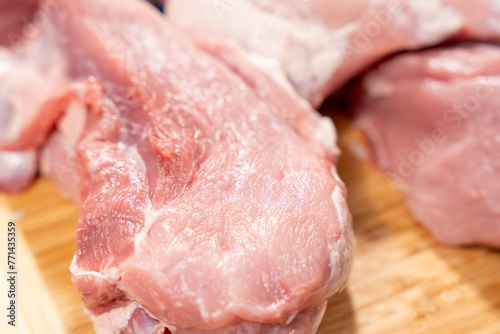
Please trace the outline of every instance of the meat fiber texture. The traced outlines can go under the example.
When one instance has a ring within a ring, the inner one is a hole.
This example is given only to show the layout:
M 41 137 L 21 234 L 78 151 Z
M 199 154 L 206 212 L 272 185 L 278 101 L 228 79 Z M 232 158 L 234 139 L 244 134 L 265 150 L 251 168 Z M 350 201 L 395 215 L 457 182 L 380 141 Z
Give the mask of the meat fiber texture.
M 275 76 L 287 79 L 294 85 L 299 93 L 317 106 L 329 95 L 363 70 L 369 65 L 394 52 L 415 49 L 439 43 L 450 38 L 485 40 L 500 40 L 500 0 L 405 0 L 319 0 L 301 1 L 267 0 L 169 0 L 166 5 L 168 17 L 196 39 L 217 38 L 234 43 L 243 49 L 258 66 L 275 72 Z
M 388 61 L 366 76 L 363 82 L 365 94 L 357 108 L 358 118 L 357 122 L 372 144 L 375 160 L 379 167 L 390 174 L 405 193 L 408 206 L 415 217 L 440 242 L 451 245 L 466 245 L 479 244 L 500 248 L 500 113 L 500 48 L 496 45 L 466 44 L 412 54 L 405 54 Z
M 98 333 L 303 333 L 314 333 L 326 307 L 326 299 L 345 287 L 351 263 L 352 232 L 345 197 L 345 187 L 338 177 L 335 166 L 338 150 L 332 122 L 320 116 L 290 90 L 285 89 L 254 68 L 238 51 L 217 43 L 205 42 L 195 46 L 171 27 L 153 7 L 141 1 L 74 0 L 59 3 L 56 14 L 48 16 L 46 31 L 58 31 L 54 45 L 69 66 L 65 75 L 72 98 L 64 106 L 64 115 L 57 125 L 58 131 L 49 138 L 49 155 L 62 156 L 71 150 L 60 145 L 70 136 L 68 126 L 76 116 L 85 123 L 76 145 L 76 169 L 79 174 L 81 212 L 77 232 L 77 250 L 71 268 L 74 282 Z M 58 171 L 47 158 L 48 174 L 57 175 Z

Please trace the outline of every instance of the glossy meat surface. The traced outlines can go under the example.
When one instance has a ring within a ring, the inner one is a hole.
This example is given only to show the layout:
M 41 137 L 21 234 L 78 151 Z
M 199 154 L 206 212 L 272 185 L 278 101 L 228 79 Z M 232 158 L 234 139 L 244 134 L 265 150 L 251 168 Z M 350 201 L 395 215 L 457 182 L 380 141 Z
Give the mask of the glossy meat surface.
M 72 82 L 87 82 L 79 96 L 87 113 L 83 135 L 76 146 L 82 210 L 77 233 L 77 250 L 72 267 L 73 278 L 99 333 L 161 331 L 166 327 L 174 333 L 290 333 L 311 333 L 318 327 L 328 297 L 344 288 L 350 268 L 351 233 L 350 218 L 345 201 L 345 187 L 336 174 L 335 165 L 338 152 L 332 122 L 317 115 L 304 101 L 257 70 L 236 50 L 217 43 L 199 43 L 198 48 L 171 27 L 151 6 L 139 1 L 82 1 L 66 2 L 51 20 L 57 34 L 60 50 L 71 66 L 69 75 Z

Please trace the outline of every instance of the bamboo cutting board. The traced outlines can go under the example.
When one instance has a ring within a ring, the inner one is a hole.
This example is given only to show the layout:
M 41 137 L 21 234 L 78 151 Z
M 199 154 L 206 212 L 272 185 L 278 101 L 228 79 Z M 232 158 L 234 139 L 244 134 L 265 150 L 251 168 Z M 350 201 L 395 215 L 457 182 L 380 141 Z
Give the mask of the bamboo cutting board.
M 331 298 L 318 334 L 379 334 L 383 333 L 500 334 L 500 253 L 480 248 L 452 249 L 438 246 L 425 231 L 416 225 L 404 207 L 402 196 L 397 192 L 383 175 L 375 171 L 368 163 L 357 160 L 346 147 L 359 140 L 359 134 L 351 128 L 348 120 L 340 116 L 335 119 L 340 135 L 340 145 L 344 152 L 339 167 L 340 174 L 348 185 L 349 195 L 348 201 L 354 218 L 354 227 L 357 240 L 354 265 L 348 290 Z M 18 222 L 35 257 L 50 294 L 45 297 L 49 309 L 52 301 L 57 311 L 43 313 L 57 324 L 59 318 L 66 333 L 79 334 L 93 333 L 91 324 L 81 308 L 80 298 L 70 281 L 69 267 L 74 251 L 74 237 L 78 212 L 77 207 L 60 197 L 48 181 L 41 179 L 26 193 L 7 197 L 6 203 L 0 202 L 0 207 L 9 209 L 22 217 Z M 32 333 L 48 333 L 40 329 Z M 34 278 L 37 270 L 33 268 Z

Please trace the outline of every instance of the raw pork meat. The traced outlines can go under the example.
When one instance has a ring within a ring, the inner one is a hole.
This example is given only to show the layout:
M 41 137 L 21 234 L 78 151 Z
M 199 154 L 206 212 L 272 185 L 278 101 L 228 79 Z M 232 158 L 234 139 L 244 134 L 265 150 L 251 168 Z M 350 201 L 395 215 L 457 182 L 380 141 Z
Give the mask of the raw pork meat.
M 18 192 L 23 190 L 31 184 L 37 172 L 37 155 L 35 150 L 31 150 L 19 152 L 5 151 L 0 150 L 0 192 Z
M 64 91 L 58 91 L 63 86 L 64 61 L 48 43 L 51 33 L 47 30 L 42 37 L 41 32 L 36 33 L 30 38 L 22 40 L 18 39 L 19 43 L 11 47 L 0 47 L 0 126 L 2 130 L 0 136 L 0 166 L 2 173 L 0 180 L 0 192 L 21 191 L 30 184 L 37 172 L 37 148 L 43 144 L 55 123 L 63 112 L 64 105 L 71 95 Z M 7 7 L 4 0 L 0 6 Z
M 0 46 L 12 46 L 17 43 L 22 39 L 25 39 L 30 37 L 32 33 L 36 31 L 33 26 L 25 27 L 24 26 L 31 23 L 38 8 L 38 4 L 39 0 L 0 0 Z
M 383 64 L 364 79 L 365 94 L 361 103 L 357 108 L 358 124 L 372 143 L 376 163 L 393 177 L 406 194 L 407 203 L 414 216 L 440 242 L 452 245 L 464 245 L 479 244 L 500 248 L 500 112 L 500 48 L 496 46 L 476 44 L 468 44 L 417 53 L 401 55 Z
M 0 47 L 0 125 L 2 129 L 0 137 L 0 149 L 15 150 L 22 150 L 37 147 L 44 143 L 53 126 L 60 117 L 64 108 L 65 101 L 70 99 L 71 95 L 64 89 L 66 68 L 64 64 L 64 60 L 48 42 L 51 34 L 48 30 L 44 35 L 31 39 L 15 50 Z
M 304 101 L 253 68 L 238 51 L 216 43 L 204 42 L 197 48 L 171 27 L 154 8 L 142 1 L 121 1 L 75 0 L 62 3 L 50 22 L 58 33 L 58 45 L 70 65 L 70 80 L 84 83 L 76 108 L 87 110 L 83 133 L 77 144 L 77 165 L 79 170 L 82 207 L 77 234 L 77 249 L 72 266 L 73 280 L 99 333 L 202 333 L 311 333 L 316 330 L 326 305 L 327 298 L 345 287 L 350 267 L 352 239 L 345 189 L 336 172 L 335 165 L 338 152 L 332 122 L 317 115 Z M 55 139 L 55 148 L 65 137 L 64 125 L 58 124 L 60 137 Z
M 402 50 L 415 49 L 435 44 L 452 37 L 500 40 L 500 0 L 407 0 L 364 0 L 346 1 L 319 0 L 301 1 L 265 0 L 168 0 L 167 11 L 169 18 L 198 40 L 210 36 L 232 41 L 246 51 L 256 64 L 267 69 L 271 69 L 290 80 L 301 95 L 305 97 L 315 105 L 319 105 L 325 97 L 340 87 L 369 65 L 389 54 Z
M 59 191 L 74 202 L 80 204 L 80 195 L 78 175 L 78 165 L 75 152 L 79 140 L 83 132 L 87 115 L 86 110 L 91 101 L 87 101 L 87 93 L 92 82 L 84 81 L 72 85 L 71 90 L 74 94 L 72 99 L 65 107 L 64 114 L 55 126 L 55 130 L 50 136 L 42 148 L 40 156 L 40 171 L 45 177 L 50 178 Z

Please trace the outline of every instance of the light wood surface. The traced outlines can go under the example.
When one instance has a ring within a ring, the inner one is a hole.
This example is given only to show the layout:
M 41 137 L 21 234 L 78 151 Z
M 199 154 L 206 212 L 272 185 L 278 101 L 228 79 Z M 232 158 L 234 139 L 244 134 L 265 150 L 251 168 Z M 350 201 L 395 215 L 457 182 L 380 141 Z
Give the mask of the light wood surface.
M 354 266 L 348 290 L 332 298 L 318 334 L 342 333 L 377 334 L 385 333 L 500 334 L 500 253 L 480 248 L 454 249 L 439 246 L 412 219 L 405 208 L 401 194 L 395 190 L 385 177 L 373 169 L 368 163 L 357 160 L 346 148 L 361 138 L 344 117 L 335 117 L 340 135 L 340 145 L 344 152 L 339 166 L 340 174 L 348 185 L 349 195 L 348 199 L 354 219 L 354 227 L 357 239 Z M 41 179 L 28 191 L 19 195 L 9 196 L 7 206 L 23 216 L 19 223 L 34 254 L 57 309 L 57 315 L 62 319 L 66 333 L 92 333 L 92 326 L 81 308 L 80 298 L 70 280 L 69 267 L 74 251 L 74 236 L 79 209 L 61 197 L 48 181 Z
M 0 217 L 2 229 L 0 233 L 0 244 L 1 250 L 0 267 L 1 273 L 0 289 L 5 301 L 2 305 L 12 307 L 6 314 L 10 314 L 13 318 L 4 317 L 0 323 L 0 333 L 19 334 L 44 333 L 51 334 L 64 334 L 64 327 L 52 297 L 49 291 L 23 232 L 15 225 L 16 213 L 11 211 L 5 196 L 0 196 Z

